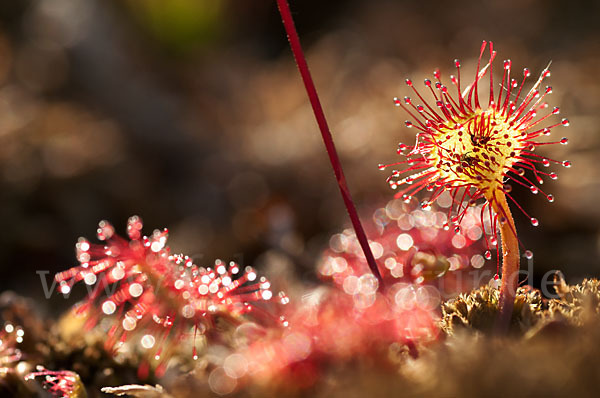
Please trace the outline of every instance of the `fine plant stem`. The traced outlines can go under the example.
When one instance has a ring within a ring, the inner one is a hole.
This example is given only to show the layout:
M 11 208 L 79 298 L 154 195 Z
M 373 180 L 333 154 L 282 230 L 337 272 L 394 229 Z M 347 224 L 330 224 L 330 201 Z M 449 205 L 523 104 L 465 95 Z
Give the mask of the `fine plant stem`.
M 496 212 L 504 222 L 500 221 L 500 227 L 502 246 L 502 278 L 499 301 L 500 311 L 496 326 L 496 330 L 500 333 L 508 331 L 512 314 L 518 281 L 520 263 L 519 244 L 516 233 L 516 228 L 504 192 L 497 190 L 494 195 L 494 200 L 491 202 Z
M 279 10 L 297 66 L 299 70 L 318 125 L 344 202 L 358 240 L 363 251 L 368 265 L 371 271 L 378 280 L 380 289 L 383 289 L 383 281 L 370 247 L 348 187 L 334 142 L 315 87 L 303 52 L 287 0 L 277 0 Z

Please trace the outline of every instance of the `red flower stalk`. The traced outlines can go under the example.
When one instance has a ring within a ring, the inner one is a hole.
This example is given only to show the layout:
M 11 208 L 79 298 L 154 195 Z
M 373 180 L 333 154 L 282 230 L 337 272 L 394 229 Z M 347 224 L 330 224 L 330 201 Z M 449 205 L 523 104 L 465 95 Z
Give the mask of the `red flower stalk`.
M 352 198 L 334 142 L 314 84 L 304 55 L 287 0 L 277 0 L 277 4 L 281 15 L 283 24 L 287 34 L 289 43 L 301 76 L 319 128 L 343 200 L 367 263 L 372 273 L 378 280 L 381 288 L 383 288 L 383 280 L 372 252 Z
M 488 217 L 484 222 L 480 217 L 480 206 L 470 207 L 460 222 L 460 232 L 451 231 L 448 227 L 446 210 L 452 203 L 450 195 L 446 194 L 434 202 L 428 212 L 422 210 L 414 200 L 407 203 L 398 199 L 390 201 L 385 207 L 376 210 L 372 218 L 372 223 L 366 225 L 371 238 L 370 245 L 376 259 L 384 265 L 382 275 L 387 286 L 400 282 L 419 284 L 439 282 L 450 295 L 475 288 L 469 281 L 457 276 L 460 271 L 474 268 L 479 269 L 485 265 L 484 252 L 486 247 L 482 238 L 485 232 L 491 232 L 491 224 Z M 319 268 L 319 273 L 326 278 L 330 278 L 347 293 L 353 295 L 359 293 L 361 284 L 372 277 L 354 235 L 351 230 L 347 229 L 330 239 L 330 248 L 324 252 Z
M 54 398 L 74 398 L 86 396 L 85 389 L 77 373 L 70 371 L 53 371 L 38 367 L 40 369 L 36 372 L 32 372 L 25 376 L 25 380 L 31 380 L 39 377 L 43 377 L 43 386 Z
M 78 312 L 88 314 L 87 328 L 93 327 L 106 315 L 117 319 L 109 330 L 106 345 L 108 349 L 115 349 L 134 338 L 141 343 L 142 347 L 154 353 L 155 360 L 160 361 L 157 372 L 163 368 L 164 361 L 181 340 L 190 336 L 210 332 L 217 317 L 226 318 L 236 323 L 239 316 L 251 312 L 255 318 L 271 320 L 274 316 L 254 303 L 269 301 L 273 296 L 270 283 L 265 277 L 259 277 L 254 269 L 248 266 L 244 268 L 233 262 L 227 264 L 218 259 L 212 268 L 198 267 L 189 256 L 171 254 L 167 241 L 167 230 L 154 232 L 150 237 L 141 236 L 142 222 L 138 216 L 129 218 L 127 229 L 129 241 L 114 234 L 114 227 L 104 220 L 99 223 L 98 238 L 106 243 L 99 245 L 93 244 L 81 237 L 76 245 L 77 258 L 81 265 L 55 275 L 63 294 L 70 292 L 73 285 L 80 281 L 95 286 L 85 302 L 80 305 Z M 280 292 L 279 299 L 287 303 L 287 297 Z M 193 356 L 197 356 L 195 346 Z
M 570 167 L 570 161 L 560 162 L 535 153 L 537 146 L 568 143 L 566 138 L 550 142 L 541 142 L 537 139 L 550 135 L 552 128 L 569 125 L 568 119 L 549 123 L 550 118 L 560 112 L 556 107 L 540 117 L 539 112 L 547 107 L 546 98 L 552 91 L 551 87 L 541 88 L 541 83 L 551 74 L 547 66 L 529 90 L 524 90 L 526 80 L 532 74 L 525 68 L 520 83 L 511 77 L 511 60 L 503 61 L 503 76 L 499 83 L 500 87 L 496 95 L 492 67 L 496 53 L 489 42 L 489 62 L 481 68 L 481 60 L 487 45 L 484 40 L 481 49 L 474 81 L 465 88 L 461 87 L 460 62 L 455 59 L 457 74 L 449 79 L 456 88 L 454 95 L 442 81 L 439 69 L 434 72 L 434 81 L 425 78 L 425 90 L 432 99 L 428 102 L 408 78 L 406 82 L 421 103 L 417 104 L 409 97 L 394 100 L 395 105 L 403 108 L 414 120 L 405 122 L 407 127 L 415 127 L 418 131 L 415 145 L 399 144 L 398 153 L 406 155 L 406 160 L 392 165 L 381 165 L 382 169 L 395 165 L 408 165 L 404 170 L 394 170 L 388 180 L 392 188 L 404 188 L 395 197 L 408 199 L 424 189 L 432 193 L 422 204 L 425 208 L 444 192 L 450 192 L 457 209 L 451 220 L 455 225 L 465 216 L 467 208 L 479 199 L 483 200 L 482 215 L 487 211 L 492 219 L 494 234 L 499 221 L 502 240 L 503 258 L 501 295 L 502 323 L 506 324 L 512 311 L 519 267 L 519 242 L 507 198 L 537 226 L 539 221 L 530 215 L 512 198 L 510 182 L 524 186 L 535 194 L 541 193 L 549 202 L 555 199 L 540 188 L 544 176 L 555 180 L 558 174 L 537 169 L 555 163 Z M 479 86 L 483 77 L 489 72 L 489 99 L 482 104 L 479 97 Z M 525 170 L 532 171 L 533 178 L 525 177 Z M 530 257 L 532 252 L 526 251 L 526 257 Z

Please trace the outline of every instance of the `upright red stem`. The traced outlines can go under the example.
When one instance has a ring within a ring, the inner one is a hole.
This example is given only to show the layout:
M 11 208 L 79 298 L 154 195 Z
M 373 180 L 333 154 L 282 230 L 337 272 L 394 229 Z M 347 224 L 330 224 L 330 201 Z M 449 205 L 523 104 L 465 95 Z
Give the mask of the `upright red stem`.
M 500 225 L 503 261 L 502 266 L 502 282 L 501 282 L 499 303 L 500 311 L 496 324 L 496 331 L 501 334 L 508 332 L 510 325 L 518 283 L 520 264 L 519 244 L 516 233 L 516 229 L 513 218 L 507 203 L 505 194 L 500 191 L 494 191 L 493 196 L 492 205 L 497 214 L 505 220 Z
M 383 280 L 379 271 L 353 201 L 344 175 L 342 166 L 334 144 L 332 136 L 307 64 L 289 7 L 288 0 L 277 0 L 278 6 L 293 54 L 300 73 L 316 119 L 343 199 L 357 237 L 364 254 L 369 267 L 379 281 L 379 287 L 383 289 Z

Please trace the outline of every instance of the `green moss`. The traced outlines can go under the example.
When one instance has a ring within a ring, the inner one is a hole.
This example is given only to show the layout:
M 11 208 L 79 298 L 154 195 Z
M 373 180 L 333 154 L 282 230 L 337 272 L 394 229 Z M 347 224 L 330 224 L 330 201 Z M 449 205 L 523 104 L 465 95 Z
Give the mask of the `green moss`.
M 492 333 L 499 311 L 499 290 L 489 286 L 485 286 L 466 294 L 462 294 L 457 298 L 443 303 L 442 310 L 441 328 L 448 334 L 452 335 L 459 329 L 469 329 L 485 333 Z M 522 335 L 544 318 L 544 312 L 547 308 L 547 304 L 539 291 L 528 288 L 518 288 L 515 299 L 515 303 L 510 326 L 510 333 Z

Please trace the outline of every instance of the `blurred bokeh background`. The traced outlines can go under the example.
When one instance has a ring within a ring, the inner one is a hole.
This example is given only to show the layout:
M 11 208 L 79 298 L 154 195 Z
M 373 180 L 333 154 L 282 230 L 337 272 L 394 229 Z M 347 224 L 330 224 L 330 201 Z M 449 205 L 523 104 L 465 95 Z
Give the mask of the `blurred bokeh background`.
M 231 259 L 262 267 L 287 268 L 304 281 L 315 281 L 315 263 L 331 235 L 349 224 L 273 0 L 4 0 L 0 6 L 0 288 L 42 299 L 43 291 L 37 271 L 53 273 L 75 264 L 73 246 L 79 236 L 94 238 L 97 221 L 107 218 L 123 234 L 127 217 L 136 213 L 144 219 L 146 232 L 169 226 L 171 246 L 209 264 L 215 258 Z M 542 221 L 540 227 L 532 227 L 525 217 L 516 216 L 522 242 L 535 253 L 535 283 L 549 269 L 562 269 L 569 282 L 600 274 L 600 169 L 597 164 L 600 153 L 600 29 L 598 23 L 600 3 L 593 1 L 526 0 L 429 2 L 381 0 L 306 0 L 290 2 L 296 23 L 356 201 L 367 223 L 373 210 L 393 196 L 376 164 L 396 161 L 396 143 L 409 140 L 413 133 L 404 127 L 405 115 L 392 105 L 392 97 L 406 95 L 405 76 L 420 81 L 438 67 L 448 77 L 454 57 L 462 60 L 465 73 L 472 73 L 482 39 L 493 40 L 500 59 L 511 58 L 516 72 L 527 65 L 536 75 L 552 60 L 552 101 L 572 123 L 568 130 L 557 129 L 557 137 L 568 136 L 571 144 L 548 149 L 549 157 L 572 160 L 574 168 L 558 170 L 559 180 L 543 186 L 556 197 L 555 204 L 517 188 L 515 194 L 527 210 Z M 73 302 L 59 299 L 54 308 L 64 308 Z

